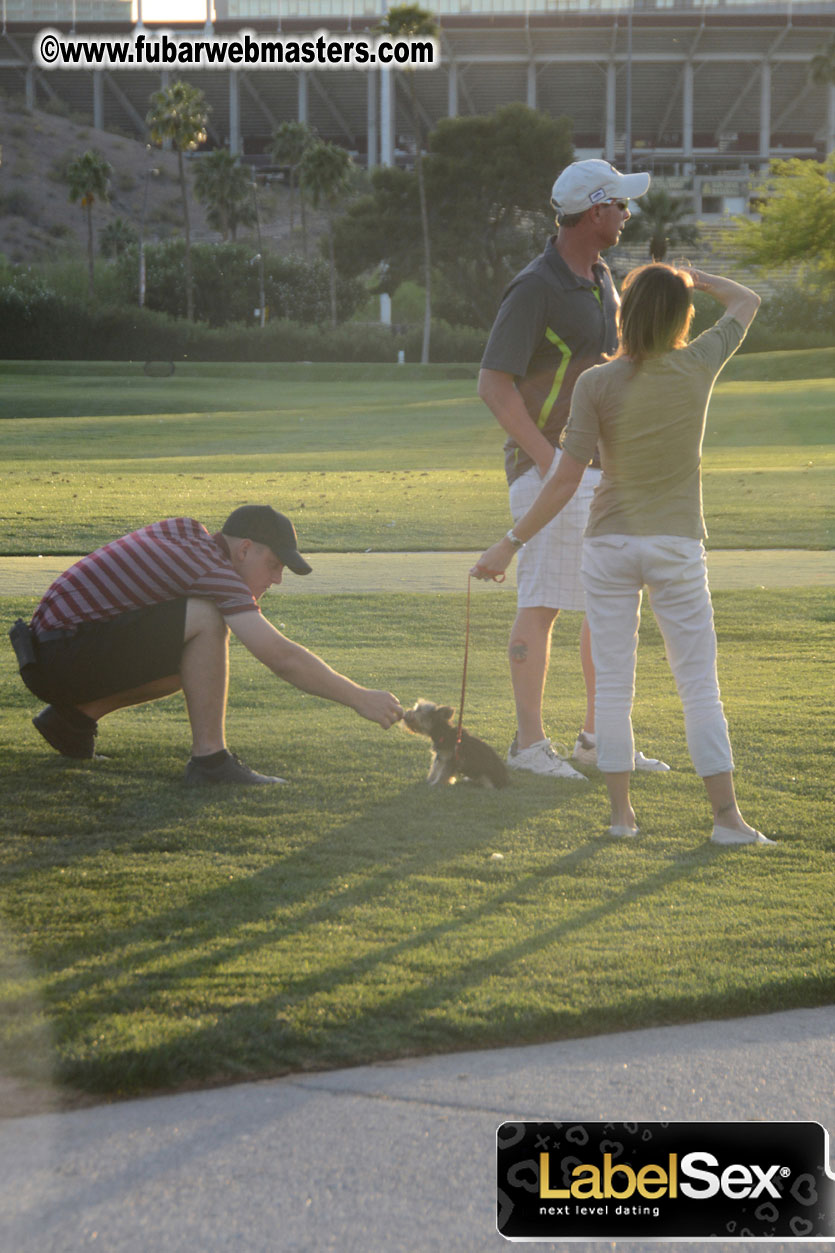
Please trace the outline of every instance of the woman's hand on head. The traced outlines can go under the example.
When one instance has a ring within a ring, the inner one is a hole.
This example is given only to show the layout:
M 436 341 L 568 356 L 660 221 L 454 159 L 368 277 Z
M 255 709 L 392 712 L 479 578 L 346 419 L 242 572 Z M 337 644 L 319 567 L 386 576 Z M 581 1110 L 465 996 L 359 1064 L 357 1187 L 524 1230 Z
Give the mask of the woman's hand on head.
M 692 267 L 683 267 L 684 273 L 690 276 L 694 289 L 702 291 L 709 291 L 711 286 L 710 276 L 699 270 Z

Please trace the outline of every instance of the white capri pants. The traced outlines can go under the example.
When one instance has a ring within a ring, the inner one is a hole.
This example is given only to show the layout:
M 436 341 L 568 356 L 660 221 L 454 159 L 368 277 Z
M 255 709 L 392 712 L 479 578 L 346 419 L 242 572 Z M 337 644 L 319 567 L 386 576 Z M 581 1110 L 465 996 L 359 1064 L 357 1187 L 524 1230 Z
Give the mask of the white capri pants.
M 596 677 L 595 709 L 598 767 L 607 773 L 633 770 L 634 752 L 631 712 L 633 703 L 642 589 L 647 585 L 651 607 L 663 637 L 667 656 L 683 707 L 688 748 L 695 770 L 702 778 L 733 770 L 733 758 L 719 690 L 716 668 L 716 639 L 703 544 L 699 540 L 673 536 L 604 535 L 585 539 L 583 546 L 582 573 Z

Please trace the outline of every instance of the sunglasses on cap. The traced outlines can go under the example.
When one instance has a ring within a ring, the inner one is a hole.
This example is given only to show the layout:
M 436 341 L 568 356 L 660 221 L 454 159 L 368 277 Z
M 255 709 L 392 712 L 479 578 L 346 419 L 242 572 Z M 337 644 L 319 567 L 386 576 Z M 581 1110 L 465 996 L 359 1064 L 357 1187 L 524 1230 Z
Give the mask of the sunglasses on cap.
M 629 198 L 625 199 L 610 199 L 600 202 L 602 205 L 614 205 L 622 212 L 627 211 L 629 204 Z

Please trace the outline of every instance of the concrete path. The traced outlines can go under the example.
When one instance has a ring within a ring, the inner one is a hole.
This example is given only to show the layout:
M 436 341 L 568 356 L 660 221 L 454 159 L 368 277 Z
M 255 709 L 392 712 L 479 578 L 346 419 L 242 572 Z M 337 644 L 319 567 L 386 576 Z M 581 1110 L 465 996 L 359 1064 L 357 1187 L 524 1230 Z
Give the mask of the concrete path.
M 397 592 L 445 592 L 466 591 L 468 570 L 480 554 L 475 552 L 413 553 L 374 553 L 359 554 L 317 553 L 309 555 L 313 573 L 303 578 L 287 575 L 280 592 L 328 594 L 351 592 L 374 593 Z M 717 550 L 708 553 L 709 578 L 713 591 L 761 587 L 771 589 L 807 586 L 835 586 L 835 551 L 779 550 Z M 74 561 L 72 557 L 0 557 L 0 596 L 41 596 L 53 579 Z M 495 589 L 496 584 L 475 583 L 477 589 Z M 514 567 L 508 574 L 507 585 L 515 584 Z
M 283 1253 L 287 1251 L 361 1253 L 467 1253 L 508 1247 L 496 1231 L 495 1133 L 502 1121 L 627 1121 L 817 1121 L 835 1130 L 835 1008 L 819 1008 L 735 1020 L 649 1030 L 515 1049 L 456 1054 L 283 1079 L 0 1122 L 0 1245 L 5 1253 L 76 1253 L 87 1248 L 116 1253 Z M 798 1244 L 694 1241 L 684 1246 L 695 1253 L 798 1249 Z M 544 1244 L 576 1253 L 607 1248 L 632 1253 L 663 1247 L 651 1242 L 588 1242 Z M 814 1246 L 833 1253 L 835 1241 Z

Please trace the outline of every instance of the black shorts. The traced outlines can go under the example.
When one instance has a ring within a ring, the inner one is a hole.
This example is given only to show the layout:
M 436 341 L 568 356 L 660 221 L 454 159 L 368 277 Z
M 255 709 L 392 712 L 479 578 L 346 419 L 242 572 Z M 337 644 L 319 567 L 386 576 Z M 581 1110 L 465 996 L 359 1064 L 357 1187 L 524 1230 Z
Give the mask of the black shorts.
M 52 704 L 75 706 L 143 686 L 153 681 L 179 674 L 184 643 L 187 598 L 180 598 L 125 613 L 109 619 L 81 624 L 71 632 L 52 635 L 35 643 L 36 664 L 24 666 L 20 672 L 25 685 L 40 699 Z

